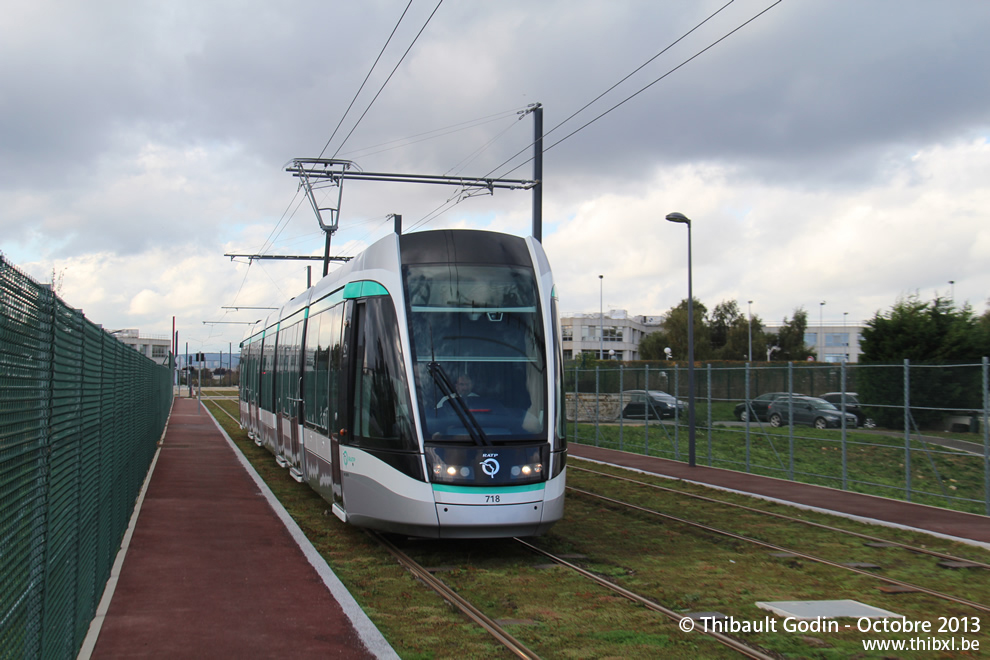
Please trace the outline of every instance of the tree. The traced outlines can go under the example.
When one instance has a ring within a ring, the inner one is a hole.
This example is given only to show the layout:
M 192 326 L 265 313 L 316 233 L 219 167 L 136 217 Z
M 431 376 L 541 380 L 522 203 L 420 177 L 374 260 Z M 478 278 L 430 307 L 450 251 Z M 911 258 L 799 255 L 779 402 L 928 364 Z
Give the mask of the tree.
M 709 332 L 711 347 L 711 355 L 714 359 L 729 360 L 744 360 L 748 358 L 750 345 L 750 320 L 742 314 L 736 301 L 724 301 L 715 306 L 709 317 Z M 756 359 L 761 359 L 762 347 L 765 343 L 763 325 L 759 317 L 752 317 L 752 345 L 756 347 Z
M 662 360 L 666 359 L 664 348 L 669 346 L 669 342 L 666 334 L 663 330 L 653 332 L 647 335 L 640 341 L 639 348 L 639 358 L 645 360 Z
M 711 347 L 713 352 L 718 355 L 728 342 L 731 328 L 741 319 L 745 323 L 735 300 L 729 301 L 723 301 L 715 306 L 709 318 L 709 327 Z
M 792 320 L 785 318 L 782 326 L 778 332 L 776 345 L 780 349 L 776 353 L 778 359 L 790 361 L 802 361 L 813 355 L 813 351 L 809 350 L 805 342 L 805 337 L 807 326 L 807 313 L 802 306 L 794 310 Z
M 666 313 L 663 325 L 663 331 L 668 343 L 665 345 L 672 349 L 674 359 L 685 361 L 688 357 L 688 321 L 687 298 Z M 710 358 L 711 350 L 707 320 L 707 308 L 696 298 L 693 303 L 693 332 L 694 336 L 695 360 L 706 360 Z
M 904 359 L 913 364 L 975 363 L 988 354 L 987 329 L 990 319 L 976 318 L 967 304 L 957 309 L 951 300 L 936 298 L 931 302 L 922 302 L 916 294 L 898 300 L 887 314 L 877 313 L 866 325 L 863 333 L 861 364 L 903 364 Z M 979 367 L 961 367 L 952 369 L 925 369 L 924 376 L 911 376 L 909 393 L 914 420 L 920 426 L 938 422 L 944 414 L 942 409 L 980 408 L 982 393 Z M 859 377 L 857 386 L 864 401 L 886 405 L 904 405 L 903 369 L 864 369 Z M 903 428 L 903 414 L 899 411 L 886 408 L 874 410 L 878 423 L 893 428 Z

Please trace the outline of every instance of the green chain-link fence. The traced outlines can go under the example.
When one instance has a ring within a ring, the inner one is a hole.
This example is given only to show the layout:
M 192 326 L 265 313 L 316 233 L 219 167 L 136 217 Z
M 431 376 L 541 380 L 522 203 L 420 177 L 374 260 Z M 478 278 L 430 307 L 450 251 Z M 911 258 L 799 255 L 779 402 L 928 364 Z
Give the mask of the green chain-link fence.
M 126 346 L 62 302 L 51 290 L 27 277 L 0 256 L 0 658 L 75 658 L 93 618 L 140 489 L 165 425 L 172 401 L 171 371 Z
M 695 450 L 698 464 L 741 471 L 990 515 L 990 359 L 968 364 L 830 364 L 813 363 L 707 364 L 695 366 Z M 684 404 L 690 398 L 686 365 L 604 362 L 595 366 L 567 365 L 564 373 L 569 441 L 684 461 L 690 456 L 690 427 L 686 408 L 674 406 L 666 411 L 646 408 L 644 390 L 673 394 Z M 776 419 L 761 396 L 776 392 L 815 396 L 857 392 L 859 398 L 836 405 L 844 406 L 855 400 L 862 418 L 833 428 L 814 429 L 815 415 L 792 419 L 790 407 L 782 405 Z

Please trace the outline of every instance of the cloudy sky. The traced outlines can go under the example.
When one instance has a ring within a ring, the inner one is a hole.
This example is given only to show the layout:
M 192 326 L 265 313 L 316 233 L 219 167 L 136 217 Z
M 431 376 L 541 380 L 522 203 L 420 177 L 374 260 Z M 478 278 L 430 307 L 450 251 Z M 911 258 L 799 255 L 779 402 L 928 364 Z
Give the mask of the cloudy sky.
M 238 342 L 246 326 L 223 322 L 254 321 L 262 312 L 225 310 L 225 306 L 276 306 L 305 289 L 304 262 L 232 261 L 225 253 L 322 254 L 323 236 L 284 165 L 294 157 L 350 158 L 366 171 L 530 178 L 532 116 L 517 114 L 538 101 L 545 108 L 544 237 L 565 312 L 597 312 L 600 303 L 636 314 L 662 314 L 686 296 L 686 230 L 663 219 L 674 210 L 693 218 L 694 295 L 709 307 L 734 299 L 767 322 L 779 322 L 801 306 L 827 323 L 868 319 L 906 294 L 954 296 L 981 314 L 990 295 L 990 4 L 982 0 L 734 0 L 630 0 L 469 0 L 261 1 L 5 0 L 0 20 L 0 248 L 6 258 L 42 282 L 54 278 L 63 298 L 98 324 L 169 336 L 173 317 L 189 349 L 215 351 Z M 387 214 L 401 213 L 407 228 L 479 227 L 526 235 L 530 230 L 530 193 L 517 190 L 457 201 L 454 188 L 347 181 L 333 253 L 354 254 L 392 229 Z

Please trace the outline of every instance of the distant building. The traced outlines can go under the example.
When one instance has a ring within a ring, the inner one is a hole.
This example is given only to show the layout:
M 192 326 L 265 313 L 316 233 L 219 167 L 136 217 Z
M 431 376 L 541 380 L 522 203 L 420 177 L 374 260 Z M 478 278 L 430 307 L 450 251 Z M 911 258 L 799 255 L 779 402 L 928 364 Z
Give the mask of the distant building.
M 663 316 L 631 316 L 624 310 L 610 310 L 602 316 L 597 313 L 585 313 L 573 314 L 561 318 L 562 347 L 565 360 L 576 359 L 583 353 L 590 353 L 597 359 L 611 359 L 627 361 L 639 360 L 639 344 L 646 335 L 662 329 Z M 866 326 L 861 324 L 824 324 L 820 326 L 809 324 L 805 333 L 805 344 L 819 356 L 819 361 L 834 363 L 842 362 L 857 363 L 861 355 L 862 332 Z M 767 347 L 753 346 L 753 361 L 767 361 Z M 776 335 L 782 324 L 764 325 L 766 335 Z
M 582 353 L 591 353 L 598 359 L 610 359 L 630 361 L 639 359 L 639 345 L 645 335 L 658 330 L 663 318 L 662 316 L 630 316 L 626 310 L 611 310 L 604 314 L 575 314 L 561 318 L 562 347 L 565 360 L 575 359 Z
M 122 329 L 108 332 L 113 336 L 125 344 L 130 346 L 142 354 L 160 364 L 165 364 L 172 347 L 172 339 L 166 336 L 154 335 L 141 336 L 138 329 Z
M 862 338 L 862 333 L 866 326 L 862 324 L 843 324 L 839 325 L 829 324 L 818 325 L 809 323 L 806 327 L 804 338 L 806 347 L 818 355 L 818 361 L 833 363 L 845 362 L 852 363 L 858 363 L 862 354 L 861 346 Z M 766 347 L 758 348 L 754 346 L 753 359 L 762 361 L 766 359 Z M 764 332 L 768 335 L 776 335 L 782 324 L 764 325 Z

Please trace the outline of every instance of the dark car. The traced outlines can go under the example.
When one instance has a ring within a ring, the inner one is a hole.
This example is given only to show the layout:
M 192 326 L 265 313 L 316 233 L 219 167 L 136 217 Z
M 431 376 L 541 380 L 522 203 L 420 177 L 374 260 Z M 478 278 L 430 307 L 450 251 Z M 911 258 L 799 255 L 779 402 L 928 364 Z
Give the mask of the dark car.
M 779 398 L 793 396 L 804 396 L 795 393 L 785 392 L 768 392 L 760 395 L 749 401 L 749 407 L 745 401 L 736 405 L 734 410 L 734 414 L 737 419 L 741 421 L 747 421 L 750 411 L 756 416 L 749 421 L 767 421 L 768 409 L 769 404 Z
M 623 400 L 627 402 L 622 412 L 622 417 L 628 419 L 658 419 L 675 417 L 675 410 L 679 416 L 686 414 L 687 407 L 686 403 L 665 392 L 656 390 L 631 390 L 623 392 Z
M 772 402 L 768 408 L 768 421 L 772 427 L 779 427 L 788 424 L 792 418 L 795 425 L 800 424 L 812 426 L 819 429 L 838 428 L 842 427 L 843 413 L 832 404 L 820 398 L 800 396 L 780 398 Z M 846 412 L 845 417 L 846 428 L 855 428 L 857 424 L 856 415 Z
M 820 398 L 832 403 L 837 409 L 842 410 L 843 396 L 845 399 L 845 409 L 847 413 L 851 413 L 856 416 L 858 426 L 868 428 L 874 428 L 876 425 L 873 419 L 869 418 L 862 408 L 858 399 L 858 395 L 854 392 L 848 392 L 844 394 L 839 392 L 831 392 L 820 395 Z

